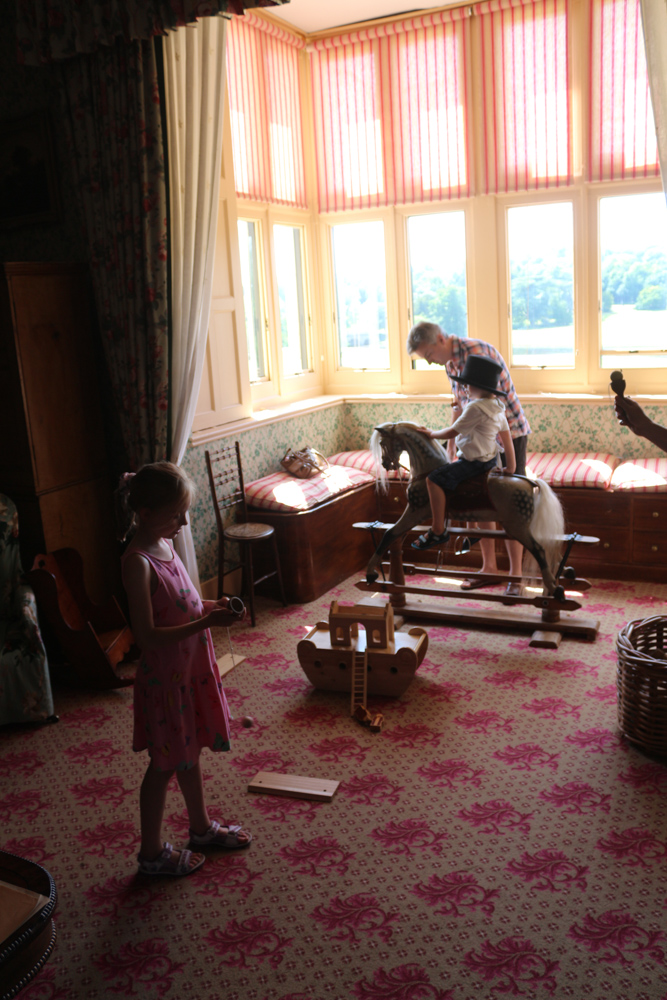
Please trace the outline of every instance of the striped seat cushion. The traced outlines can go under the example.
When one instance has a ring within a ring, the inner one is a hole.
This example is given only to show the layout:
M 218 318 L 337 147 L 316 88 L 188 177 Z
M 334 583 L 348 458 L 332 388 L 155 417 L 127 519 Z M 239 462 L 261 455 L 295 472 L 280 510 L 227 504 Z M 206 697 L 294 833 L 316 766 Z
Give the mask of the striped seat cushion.
M 375 477 L 376 471 L 374 459 L 370 450 L 359 450 L 355 451 L 346 451 L 330 456 L 328 460 L 331 465 L 340 466 L 344 466 L 363 470 Z M 388 479 L 405 479 L 409 478 L 409 473 L 406 467 L 396 470 L 392 470 L 388 472 Z M 404 458 L 404 465 L 409 467 L 409 461 L 406 454 Z
M 630 490 L 648 492 L 660 492 L 667 491 L 667 456 L 636 459 L 621 463 L 614 471 L 611 484 L 614 490 Z
M 537 453 L 529 452 L 527 456 L 527 470 L 528 474 L 545 481 L 552 487 L 569 487 L 601 489 L 609 489 L 613 474 L 620 461 L 614 454 L 590 452 L 580 453 Z
M 260 509 L 283 512 L 292 512 L 308 510 L 335 496 L 374 481 L 375 477 L 361 469 L 332 465 L 328 469 L 308 479 L 299 479 L 282 471 L 271 474 L 246 485 L 245 492 L 248 505 L 254 509 Z

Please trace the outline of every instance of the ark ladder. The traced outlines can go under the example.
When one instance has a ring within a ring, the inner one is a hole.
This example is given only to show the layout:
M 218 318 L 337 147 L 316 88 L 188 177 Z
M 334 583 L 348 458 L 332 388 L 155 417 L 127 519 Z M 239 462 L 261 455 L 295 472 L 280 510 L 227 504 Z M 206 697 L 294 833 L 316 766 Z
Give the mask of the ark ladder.
M 368 659 L 367 650 L 362 651 L 355 651 L 352 664 L 351 693 L 351 713 L 353 716 L 357 705 L 366 706 L 367 696 L 367 673 Z

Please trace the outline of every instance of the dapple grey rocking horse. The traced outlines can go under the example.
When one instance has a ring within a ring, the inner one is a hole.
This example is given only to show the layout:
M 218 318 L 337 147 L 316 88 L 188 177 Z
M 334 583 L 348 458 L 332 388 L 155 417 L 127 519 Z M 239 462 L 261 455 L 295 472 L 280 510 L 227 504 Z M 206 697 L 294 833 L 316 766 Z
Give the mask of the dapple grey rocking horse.
M 533 481 L 524 476 L 492 471 L 483 480 L 481 476 L 463 483 L 447 499 L 447 517 L 459 520 L 500 522 L 508 536 L 520 542 L 534 558 L 541 572 L 547 595 L 563 600 L 563 590 L 556 577 L 560 560 L 564 527 L 564 518 L 560 502 L 547 483 L 542 480 Z M 407 452 L 410 464 L 410 479 L 407 489 L 407 505 L 398 522 L 387 530 L 367 566 L 366 577 L 368 584 L 376 581 L 383 556 L 393 541 L 431 516 L 425 477 L 434 469 L 448 463 L 448 457 L 440 442 L 425 435 L 414 422 L 384 423 L 375 428 L 369 445 L 375 460 L 380 488 L 387 488 L 387 471 L 399 468 L 401 453 Z
M 357 589 L 388 594 L 396 612 L 404 617 L 532 631 L 530 645 L 555 649 L 566 634 L 594 641 L 599 629 L 599 621 L 572 615 L 582 606 L 566 593 L 562 581 L 566 579 L 568 592 L 589 590 L 590 582 L 578 579 L 572 567 L 562 568 L 561 549 L 566 542 L 566 556 L 575 541 L 590 544 L 598 543 L 599 539 L 577 534 L 565 535 L 561 503 L 545 481 L 494 471 L 464 482 L 447 497 L 447 517 L 459 521 L 491 521 L 500 523 L 505 532 L 474 530 L 467 532 L 471 536 L 509 537 L 518 540 L 535 559 L 544 584 L 543 594 L 536 596 L 513 596 L 475 593 L 475 602 L 481 602 L 487 610 L 480 612 L 478 604 L 450 607 L 407 600 L 407 596 L 456 598 L 469 594 L 458 589 L 434 588 L 420 584 L 406 585 L 401 546 L 403 536 L 431 515 L 425 479 L 430 471 L 448 462 L 447 455 L 439 442 L 428 437 L 413 422 L 384 423 L 375 429 L 370 444 L 375 459 L 380 487 L 387 488 L 387 472 L 399 467 L 402 453 L 407 452 L 410 464 L 410 479 L 407 486 L 407 506 L 396 524 L 388 526 L 366 568 L 366 580 L 356 582 Z M 383 568 L 382 557 L 390 549 L 390 580 L 378 580 L 379 571 Z M 449 577 L 459 575 L 455 571 L 425 568 L 422 564 L 419 574 Z M 492 610 L 493 603 L 520 605 L 515 609 Z M 369 529 L 376 525 L 360 524 L 359 528 Z M 489 577 L 489 583 L 498 582 L 499 577 Z M 539 618 L 535 617 L 534 607 L 539 610 Z

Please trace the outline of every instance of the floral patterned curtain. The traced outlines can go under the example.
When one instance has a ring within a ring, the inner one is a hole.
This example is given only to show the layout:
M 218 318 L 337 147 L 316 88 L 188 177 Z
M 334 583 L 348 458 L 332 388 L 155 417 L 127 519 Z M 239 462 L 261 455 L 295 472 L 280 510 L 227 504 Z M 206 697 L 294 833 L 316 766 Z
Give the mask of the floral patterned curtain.
M 96 2 L 74 3 L 69 0 L 17 0 L 17 35 L 19 58 L 24 63 L 34 65 L 96 51 L 102 46 L 112 46 L 118 39 L 125 42 L 146 41 L 155 36 L 196 21 L 199 18 L 226 13 L 242 15 L 245 8 L 277 6 L 290 0 L 100 0 Z
M 206 17 L 228 12 L 242 14 L 244 7 L 274 6 L 284 0 L 102 0 L 77 4 L 67 0 L 17 0 L 17 41 L 19 61 L 32 65 L 59 60 L 63 83 L 64 115 L 76 184 L 82 202 L 99 323 L 129 465 L 133 469 L 168 456 L 169 368 L 169 329 L 167 197 L 161 108 L 154 37 Z
M 61 63 L 66 126 L 76 183 L 83 208 L 99 325 L 130 468 L 167 457 L 168 368 L 167 211 L 162 129 L 154 46 L 152 40 L 103 46 L 95 53 Z

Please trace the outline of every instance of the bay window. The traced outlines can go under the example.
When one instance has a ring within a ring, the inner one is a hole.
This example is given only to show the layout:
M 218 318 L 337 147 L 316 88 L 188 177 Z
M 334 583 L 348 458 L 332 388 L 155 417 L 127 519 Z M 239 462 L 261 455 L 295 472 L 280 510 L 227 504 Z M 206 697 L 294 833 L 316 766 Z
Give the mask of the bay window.
M 445 373 L 406 358 L 405 343 L 410 326 L 424 318 L 438 323 L 449 333 L 487 340 L 504 354 L 519 392 L 603 392 L 613 367 L 633 368 L 633 391 L 665 391 L 661 371 L 667 364 L 667 208 L 661 186 L 638 0 L 484 0 L 471 6 L 429 11 L 330 31 L 306 39 L 273 16 L 251 12 L 230 22 L 228 53 L 229 104 L 248 358 L 253 400 L 329 392 L 447 392 Z

